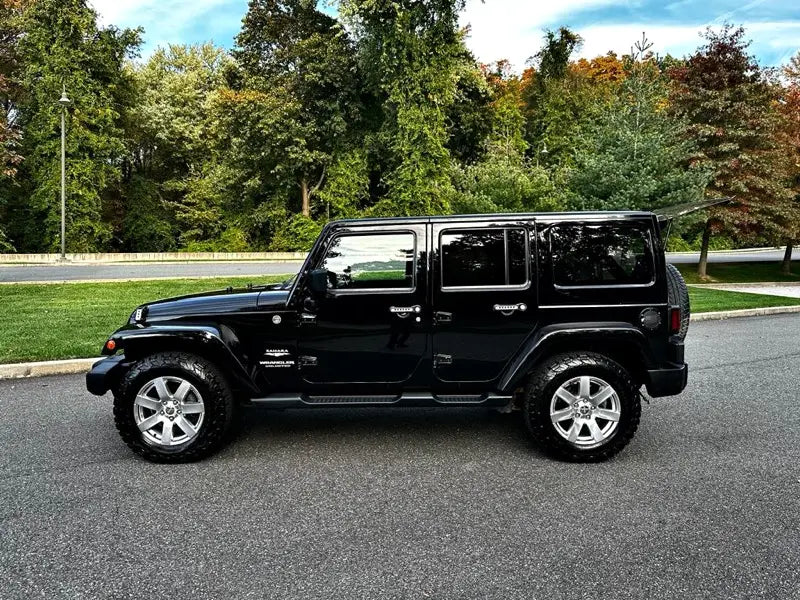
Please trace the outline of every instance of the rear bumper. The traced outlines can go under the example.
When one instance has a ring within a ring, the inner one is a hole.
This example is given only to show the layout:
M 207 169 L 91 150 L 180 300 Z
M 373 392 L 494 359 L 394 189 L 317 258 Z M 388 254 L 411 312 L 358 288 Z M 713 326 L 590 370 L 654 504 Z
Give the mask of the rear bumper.
M 116 355 L 96 362 L 86 376 L 86 385 L 89 392 L 95 395 L 101 396 L 111 389 L 118 380 L 124 371 L 124 355 Z
M 676 395 L 681 393 L 686 388 L 688 377 L 688 365 L 684 363 L 680 364 L 672 364 L 666 367 L 647 371 L 648 379 L 646 386 L 648 393 L 651 397 L 659 397 Z

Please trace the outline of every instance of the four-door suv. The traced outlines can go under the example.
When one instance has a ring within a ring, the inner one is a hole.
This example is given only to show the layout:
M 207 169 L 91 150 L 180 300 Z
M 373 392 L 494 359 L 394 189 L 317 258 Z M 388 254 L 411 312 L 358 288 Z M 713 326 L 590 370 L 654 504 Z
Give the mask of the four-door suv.
M 613 456 L 630 441 L 640 421 L 640 388 L 644 385 L 651 396 L 678 395 L 688 382 L 683 342 L 688 324 L 688 296 L 679 272 L 665 262 L 661 224 L 655 214 L 645 212 L 515 214 L 351 220 L 326 225 L 297 276 L 283 284 L 247 287 L 159 301 L 136 308 L 126 325 L 111 336 L 102 352 L 111 356 L 96 363 L 86 379 L 89 391 L 98 395 L 113 391 L 115 420 L 123 440 L 139 455 L 154 461 L 175 462 L 199 459 L 217 450 L 227 438 L 235 411 L 242 405 L 288 408 L 359 406 L 402 407 L 414 406 L 519 408 L 535 441 L 550 454 L 571 461 L 598 461 Z

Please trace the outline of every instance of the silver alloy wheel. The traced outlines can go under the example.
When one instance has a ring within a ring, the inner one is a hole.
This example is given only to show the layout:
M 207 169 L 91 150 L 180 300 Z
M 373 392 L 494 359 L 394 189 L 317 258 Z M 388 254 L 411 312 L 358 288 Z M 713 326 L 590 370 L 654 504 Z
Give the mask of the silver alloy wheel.
M 142 387 L 134 401 L 134 418 L 144 440 L 151 445 L 166 447 L 176 446 L 188 442 L 198 434 L 203 423 L 205 410 L 202 398 L 196 387 L 186 380 L 175 376 L 162 376 L 151 380 Z
M 617 428 L 620 418 L 621 402 L 614 388 L 602 379 L 591 376 L 579 376 L 571 379 L 562 384 L 553 396 L 550 405 L 550 417 L 556 431 L 573 446 L 583 449 L 591 449 L 602 445 L 613 435 Z

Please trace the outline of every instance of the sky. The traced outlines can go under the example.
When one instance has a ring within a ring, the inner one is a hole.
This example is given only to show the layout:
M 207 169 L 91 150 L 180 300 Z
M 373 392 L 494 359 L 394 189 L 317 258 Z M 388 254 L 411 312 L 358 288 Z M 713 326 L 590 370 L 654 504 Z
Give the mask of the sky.
M 645 32 L 654 45 L 652 51 L 680 56 L 690 53 L 701 43 L 700 33 L 708 26 L 717 27 L 726 22 L 744 25 L 752 42 L 751 51 L 763 66 L 777 66 L 786 63 L 800 48 L 800 0 L 468 0 L 460 24 L 471 28 L 467 44 L 479 61 L 488 63 L 503 58 L 510 60 L 516 71 L 521 71 L 540 45 L 544 30 L 566 25 L 581 35 L 584 40 L 579 56 L 591 57 L 614 51 L 620 54 L 629 52 L 632 45 Z M 157 46 L 172 43 L 197 43 L 211 40 L 220 46 L 231 47 L 247 7 L 247 0 L 88 0 L 100 14 L 103 23 L 124 27 L 142 26 L 145 30 L 142 54 L 146 57 Z

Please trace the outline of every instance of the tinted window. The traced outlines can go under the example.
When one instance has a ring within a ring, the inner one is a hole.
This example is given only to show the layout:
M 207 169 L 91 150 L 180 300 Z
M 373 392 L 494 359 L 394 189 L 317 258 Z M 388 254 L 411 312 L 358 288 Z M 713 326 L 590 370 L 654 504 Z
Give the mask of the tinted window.
M 567 286 L 639 285 L 652 283 L 653 279 L 653 256 L 647 231 L 626 225 L 555 225 L 551 230 L 550 239 L 555 285 Z
M 340 289 L 411 288 L 414 284 L 415 237 L 413 233 L 393 233 L 391 234 L 345 235 L 334 238 L 320 266 L 328 270 L 330 287 Z
M 526 235 L 524 229 L 480 229 L 445 232 L 441 235 L 440 249 L 442 276 L 442 287 L 513 286 L 523 285 L 527 282 Z

